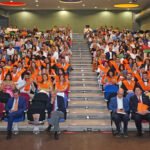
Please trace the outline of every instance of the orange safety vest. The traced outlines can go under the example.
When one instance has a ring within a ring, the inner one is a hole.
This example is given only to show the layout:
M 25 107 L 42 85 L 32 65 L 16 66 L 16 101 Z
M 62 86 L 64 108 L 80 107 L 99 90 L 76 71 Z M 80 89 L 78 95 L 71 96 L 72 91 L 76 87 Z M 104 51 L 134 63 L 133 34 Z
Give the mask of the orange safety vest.
M 22 69 L 16 73 L 15 77 L 13 74 L 14 73 L 11 73 L 12 79 L 14 82 L 17 82 L 20 77 L 22 74 L 26 69 L 24 68 Z
M 64 67 L 62 67 L 61 63 L 59 63 L 57 64 L 58 68 L 63 68 L 65 70 L 63 71 L 67 71 L 68 67 L 69 69 L 70 64 L 68 63 L 66 63 Z
M 113 80 L 115 80 L 117 82 L 117 76 L 115 76 L 112 78 L 108 77 L 110 76 L 104 75 L 102 78 L 101 83 L 102 85 L 106 83 L 105 81 L 110 82 Z M 112 84 L 116 84 L 117 83 L 112 83 Z
M 53 89 L 53 83 L 50 81 L 48 81 L 44 83 L 40 83 L 39 81 L 38 85 L 40 88 L 45 89 L 49 89 L 51 86 Z
M 124 80 L 123 83 L 128 90 L 134 90 L 135 85 L 135 81 L 131 80 L 129 85 L 129 82 L 126 80 Z
M 127 71 L 130 72 L 132 71 L 130 66 L 128 65 L 130 64 L 126 64 L 124 65 Z
M 110 61 L 109 64 L 110 62 L 110 66 L 114 66 L 114 67 L 116 70 L 116 72 L 120 72 L 119 69 L 119 67 L 115 61 Z
M 24 89 L 24 91 L 25 91 L 29 92 L 30 90 L 30 85 L 32 85 L 28 82 L 30 82 L 30 79 L 27 79 L 26 81 L 26 85 Z
M 150 91 L 150 80 L 148 81 L 147 86 L 144 84 L 143 80 L 139 80 L 138 83 L 144 91 Z
M 108 73 L 106 72 L 108 72 L 110 68 L 105 68 L 102 64 L 97 67 L 101 70 L 106 74 Z
M 63 85 L 60 84 L 60 82 L 56 82 L 56 88 L 59 90 L 64 90 L 64 87 L 67 85 L 69 85 L 69 81 L 68 83 L 67 81 L 63 83 Z
M 142 80 L 142 79 L 138 71 L 137 72 L 132 74 L 132 76 L 137 78 L 138 82 L 140 80 Z

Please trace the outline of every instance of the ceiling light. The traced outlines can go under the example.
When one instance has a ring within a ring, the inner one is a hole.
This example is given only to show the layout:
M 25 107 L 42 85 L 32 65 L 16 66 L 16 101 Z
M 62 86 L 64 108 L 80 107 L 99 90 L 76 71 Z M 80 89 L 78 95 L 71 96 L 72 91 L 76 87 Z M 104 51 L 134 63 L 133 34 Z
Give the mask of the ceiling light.
M 37 7 L 40 5 L 36 4 Z
M 81 3 L 83 1 L 81 0 L 61 0 L 58 2 L 63 3 Z
M 117 4 L 115 5 L 114 6 L 114 7 L 119 8 L 128 8 L 135 7 L 139 7 L 139 5 L 137 4 Z
M 38 0 L 35 0 L 35 2 L 38 2 Z
M 20 6 L 27 5 L 25 3 L 15 2 L 1 2 L 0 5 L 13 6 Z
M 97 9 L 99 7 L 96 6 L 93 8 Z
M 11 4 L 13 1 L 14 0 L 10 0 Z

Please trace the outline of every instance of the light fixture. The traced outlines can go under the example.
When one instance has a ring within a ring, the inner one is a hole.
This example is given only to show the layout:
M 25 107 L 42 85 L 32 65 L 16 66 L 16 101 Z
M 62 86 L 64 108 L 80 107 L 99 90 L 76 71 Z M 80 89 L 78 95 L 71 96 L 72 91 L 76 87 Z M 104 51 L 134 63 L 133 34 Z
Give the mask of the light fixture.
M 85 7 L 85 4 L 83 2 L 82 6 Z
M 99 7 L 96 6 L 93 8 L 97 9 Z
M 114 7 L 119 8 L 132 8 L 139 7 L 139 5 L 137 4 L 118 4 L 114 5 Z
M 36 4 L 36 7 L 40 6 L 38 5 L 40 4 Z
M 11 1 L 13 2 L 1 2 L 0 5 L 11 6 L 22 6 L 27 4 L 19 2 L 15 2 Z
M 63 3 L 81 3 L 83 1 L 81 0 L 61 0 L 58 2 Z

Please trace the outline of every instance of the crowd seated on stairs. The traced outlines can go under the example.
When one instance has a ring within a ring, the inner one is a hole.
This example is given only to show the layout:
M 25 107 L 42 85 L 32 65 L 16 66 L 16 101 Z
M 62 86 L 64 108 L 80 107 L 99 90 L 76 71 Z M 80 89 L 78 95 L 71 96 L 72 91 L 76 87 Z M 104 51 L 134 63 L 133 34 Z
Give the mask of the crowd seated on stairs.
M 111 100 L 109 96 L 111 94 L 117 94 L 118 88 L 122 88 L 124 91 L 124 95 L 130 102 L 130 99 L 135 92 L 135 88 L 138 87 L 142 90 L 143 94 L 150 98 L 150 31 L 131 31 L 125 28 L 121 30 L 118 28 L 114 28 L 111 26 L 110 28 L 106 26 L 102 26 L 93 30 L 87 25 L 84 30 L 84 36 L 88 43 L 92 59 L 93 69 L 92 71 L 97 73 L 98 82 L 104 93 L 106 101 Z M 147 110 L 150 110 L 150 104 Z M 113 95 L 113 97 L 115 96 L 117 95 Z
M 42 95 L 36 96 L 38 94 L 43 94 L 48 96 L 48 102 L 52 91 L 53 95 L 63 97 L 65 104 L 65 110 L 67 106 L 68 92 L 70 87 L 69 78 L 69 74 L 72 69 L 70 61 L 72 54 L 71 48 L 72 46 L 72 31 L 70 25 L 63 26 L 62 24 L 60 27 L 56 26 L 50 29 L 44 31 L 40 31 L 38 27 L 34 25 L 33 29 L 19 29 L 15 26 L 16 27 L 1 28 L 0 31 L 0 116 L 1 120 L 4 119 L 6 114 L 3 113 L 9 97 L 13 97 L 13 90 L 17 88 L 20 90 L 20 95 L 26 99 L 27 109 L 28 118 L 32 121 L 37 117 L 34 113 L 38 114 L 38 111 L 41 112 Z M 39 99 L 39 96 L 41 96 L 39 102 L 35 103 L 31 100 Z M 54 108 L 57 107 L 55 101 L 53 101 L 53 109 L 58 110 Z M 32 110 L 34 104 L 35 104 L 37 109 Z M 39 121 L 44 121 L 40 119 L 46 117 L 40 117 Z M 47 107 L 45 104 L 44 113 Z M 54 112 L 52 111 L 48 110 L 48 112 Z M 52 116 L 49 113 L 48 116 Z M 28 109 L 29 111 L 31 114 L 28 113 Z M 45 114 L 40 115 L 46 115 Z

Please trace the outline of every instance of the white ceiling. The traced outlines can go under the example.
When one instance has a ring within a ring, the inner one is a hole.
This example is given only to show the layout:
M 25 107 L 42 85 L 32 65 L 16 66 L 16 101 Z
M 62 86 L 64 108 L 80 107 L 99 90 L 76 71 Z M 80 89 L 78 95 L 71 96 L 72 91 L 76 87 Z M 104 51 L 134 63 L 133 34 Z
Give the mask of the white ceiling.
M 17 9 L 23 10 L 21 9 L 30 10 L 42 10 L 46 9 L 53 10 L 63 10 L 61 9 L 69 10 L 73 10 L 84 9 L 82 10 L 89 9 L 95 9 L 106 10 L 104 9 L 113 10 L 125 10 L 125 8 L 114 8 L 113 5 L 116 4 L 124 3 L 128 3 L 128 0 L 82 0 L 82 3 L 74 4 L 68 4 L 60 3 L 59 0 L 38 0 L 40 2 L 35 2 L 36 0 L 15 0 L 13 1 L 20 2 L 25 2 L 26 4 L 26 6 L 19 6 L 15 7 L 9 6 L 0 6 L 0 8 L 7 9 L 5 10 L 12 9 Z M 132 10 L 141 10 L 149 6 L 150 6 L 150 0 L 137 0 L 136 4 L 138 4 L 141 6 L 137 8 L 132 8 Z M 3 2 L 8 1 L 10 0 L 0 0 L 0 2 Z M 40 6 L 36 6 L 37 3 Z M 84 5 L 86 6 L 83 6 Z

